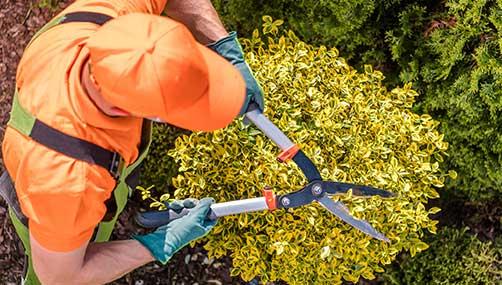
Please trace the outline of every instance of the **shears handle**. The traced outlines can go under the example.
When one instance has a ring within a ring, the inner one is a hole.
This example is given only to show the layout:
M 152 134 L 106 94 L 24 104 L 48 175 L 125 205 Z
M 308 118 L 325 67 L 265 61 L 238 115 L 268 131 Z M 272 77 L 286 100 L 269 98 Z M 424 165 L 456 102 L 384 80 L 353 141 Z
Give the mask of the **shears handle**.
M 171 209 L 162 211 L 150 211 L 136 214 L 135 219 L 136 223 L 142 227 L 147 228 L 156 228 L 167 224 L 174 220 L 178 219 L 189 214 L 190 209 L 184 208 L 181 211 L 177 212 Z M 213 220 L 217 219 L 212 210 L 209 210 L 207 218 Z
M 280 148 L 284 151 L 288 150 L 295 146 L 295 144 L 274 124 L 257 108 L 249 108 L 252 109 L 245 114 L 245 119 L 249 120 Z
M 266 197 L 260 197 L 248 199 L 238 200 L 220 203 L 216 203 L 211 205 L 207 218 L 213 220 L 223 216 L 267 210 L 271 210 L 276 207 L 270 203 L 270 199 Z M 190 213 L 190 209 L 184 208 L 181 211 L 177 212 L 171 209 L 163 211 L 151 211 L 142 213 L 138 213 L 135 217 L 137 224 L 145 228 L 156 228 L 167 224 L 174 220 L 182 217 Z

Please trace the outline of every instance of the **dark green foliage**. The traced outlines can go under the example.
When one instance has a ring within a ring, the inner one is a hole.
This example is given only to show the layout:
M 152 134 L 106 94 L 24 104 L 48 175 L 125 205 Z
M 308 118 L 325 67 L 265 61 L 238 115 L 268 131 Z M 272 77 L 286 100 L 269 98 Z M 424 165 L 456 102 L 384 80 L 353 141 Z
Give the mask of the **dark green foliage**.
M 152 135 L 153 139 L 149 153 L 142 166 L 141 179 L 141 184 L 146 187 L 151 185 L 155 185 L 155 188 L 160 190 L 160 194 L 168 192 L 168 188 L 172 185 L 172 179 L 178 172 L 178 167 L 173 158 L 167 155 L 168 150 L 174 148 L 174 142 L 178 136 L 189 133 L 188 131 L 164 124 L 154 124 Z
M 333 46 L 337 47 L 340 51 L 342 56 L 354 64 L 365 63 L 371 63 L 381 68 L 389 69 L 387 65 L 391 63 L 389 50 L 385 41 L 385 35 L 386 31 L 398 29 L 400 24 L 399 19 L 403 17 L 414 17 L 411 13 L 418 9 L 424 10 L 437 1 L 425 0 L 406 1 L 398 0 L 305 0 L 304 1 L 286 0 L 269 1 L 263 0 L 254 1 L 242 0 L 214 0 L 212 1 L 228 28 L 236 30 L 242 35 L 248 37 L 255 28 L 261 26 L 261 15 L 269 15 L 276 19 L 283 19 L 287 28 L 292 29 L 302 39 L 311 44 Z
M 402 255 L 399 263 L 394 263 L 393 267 L 390 267 L 384 275 L 387 284 L 463 284 L 467 285 L 476 284 L 501 284 L 502 280 L 502 238 L 492 242 L 482 242 L 475 237 L 467 233 L 467 229 L 460 230 L 456 229 L 446 228 L 438 232 L 438 235 L 430 237 L 428 243 L 431 247 L 423 252 L 419 253 L 412 259 L 407 255 Z
M 415 5 L 410 5 L 399 14 L 398 23 L 397 27 L 391 30 L 386 31 L 386 40 L 391 56 L 393 62 L 406 71 L 401 73 L 399 78 L 401 82 L 410 82 L 416 75 L 417 70 L 420 63 L 416 58 L 418 52 L 422 51 L 419 47 L 424 44 L 425 39 L 423 31 L 430 19 L 430 15 L 428 10 L 425 6 Z M 396 81 L 397 77 L 391 80 Z
M 391 43 L 394 57 L 402 69 L 400 77 L 404 81 L 412 81 L 422 94 L 421 101 L 417 110 L 431 115 L 442 122 L 442 128 L 446 141 L 450 142 L 449 157 L 444 165 L 445 168 L 458 170 L 458 179 L 448 185 L 474 199 L 488 199 L 502 194 L 502 61 L 501 57 L 502 43 L 500 39 L 502 32 L 502 1 L 479 0 L 475 1 L 451 0 L 446 3 L 446 11 L 441 14 L 432 22 L 430 32 L 424 40 L 412 36 L 415 45 L 410 48 L 403 45 L 404 33 L 399 37 L 389 33 L 388 38 Z

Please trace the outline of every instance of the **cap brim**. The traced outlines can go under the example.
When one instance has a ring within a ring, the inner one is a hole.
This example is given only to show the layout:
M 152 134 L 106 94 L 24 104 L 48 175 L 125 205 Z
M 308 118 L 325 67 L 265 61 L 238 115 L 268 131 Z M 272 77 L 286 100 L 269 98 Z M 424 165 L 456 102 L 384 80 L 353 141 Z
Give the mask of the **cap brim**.
M 245 82 L 238 70 L 230 63 L 210 49 L 202 45 L 198 44 L 199 49 L 205 61 L 208 68 L 209 86 L 206 93 L 202 96 L 193 104 L 187 107 L 168 113 L 165 119 L 168 122 L 179 127 L 191 130 L 208 131 L 224 128 L 233 121 L 240 111 L 245 99 Z

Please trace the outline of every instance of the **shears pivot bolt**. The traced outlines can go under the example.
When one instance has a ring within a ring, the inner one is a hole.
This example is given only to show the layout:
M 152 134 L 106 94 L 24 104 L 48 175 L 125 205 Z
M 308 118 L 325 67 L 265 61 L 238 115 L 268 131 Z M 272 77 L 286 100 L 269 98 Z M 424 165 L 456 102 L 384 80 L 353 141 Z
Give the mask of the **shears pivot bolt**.
M 312 190 L 311 190 L 313 195 L 317 196 L 321 194 L 323 190 L 321 184 L 319 183 L 317 183 L 312 186 Z
M 287 206 L 290 205 L 290 201 L 291 202 L 289 198 L 285 197 L 281 199 L 281 202 L 283 206 Z

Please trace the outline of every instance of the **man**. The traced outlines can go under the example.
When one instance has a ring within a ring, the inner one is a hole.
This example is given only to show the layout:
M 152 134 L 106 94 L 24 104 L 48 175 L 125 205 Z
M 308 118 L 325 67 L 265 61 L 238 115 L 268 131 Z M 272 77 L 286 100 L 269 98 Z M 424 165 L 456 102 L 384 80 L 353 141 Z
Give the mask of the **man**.
M 252 101 L 263 110 L 262 91 L 245 62 L 235 34 L 226 32 L 209 0 L 173 0 L 166 4 L 166 0 L 81 0 L 74 2 L 32 39 L 19 64 L 16 80 L 17 86 L 11 117 L 2 147 L 5 165 L 15 188 L 9 195 L 10 215 L 30 258 L 24 284 L 102 284 L 110 282 L 143 265 L 155 260 L 165 263 L 181 248 L 191 241 L 204 236 L 215 224 L 205 217 L 213 200 L 204 198 L 196 205 L 187 200 L 171 206 L 193 208 L 190 214 L 158 229 L 153 233 L 119 241 L 108 241 L 118 215 L 125 206 L 133 175 L 149 146 L 149 125 L 145 117 L 192 130 L 209 131 L 225 127 L 237 116 L 244 113 Z M 163 10 L 169 17 L 158 16 Z

